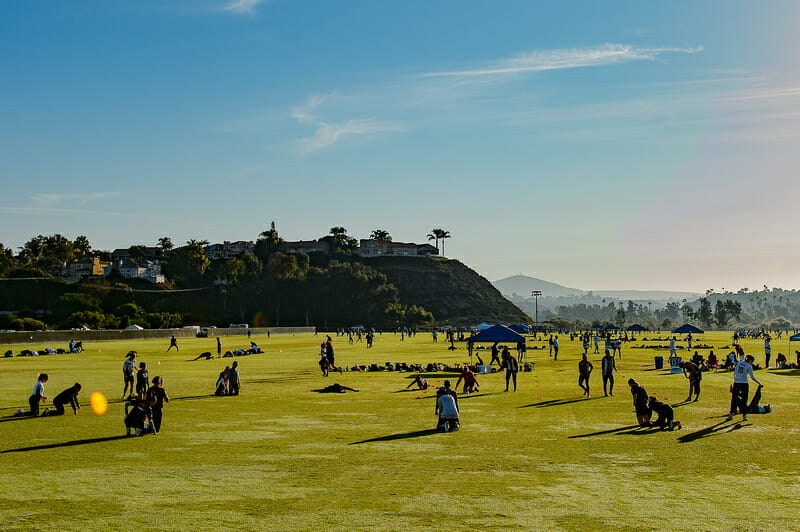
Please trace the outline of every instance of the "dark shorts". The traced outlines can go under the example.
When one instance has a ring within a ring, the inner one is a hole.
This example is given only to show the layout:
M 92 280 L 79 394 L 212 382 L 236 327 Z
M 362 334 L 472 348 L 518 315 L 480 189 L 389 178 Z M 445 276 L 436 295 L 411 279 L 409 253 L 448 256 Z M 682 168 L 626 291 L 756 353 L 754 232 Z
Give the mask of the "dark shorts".
M 132 385 L 134 382 L 134 376 L 132 375 L 124 375 L 124 381 L 125 383 L 129 383 L 129 381 Z

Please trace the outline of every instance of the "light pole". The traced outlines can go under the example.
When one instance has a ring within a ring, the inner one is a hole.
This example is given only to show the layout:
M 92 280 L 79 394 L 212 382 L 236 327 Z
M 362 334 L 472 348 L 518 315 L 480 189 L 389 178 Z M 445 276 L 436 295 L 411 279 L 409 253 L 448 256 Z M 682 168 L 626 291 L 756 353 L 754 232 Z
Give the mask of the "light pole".
M 539 290 L 533 290 L 531 293 L 535 300 L 535 317 L 534 319 L 535 323 L 538 323 L 538 297 L 542 295 L 542 292 Z

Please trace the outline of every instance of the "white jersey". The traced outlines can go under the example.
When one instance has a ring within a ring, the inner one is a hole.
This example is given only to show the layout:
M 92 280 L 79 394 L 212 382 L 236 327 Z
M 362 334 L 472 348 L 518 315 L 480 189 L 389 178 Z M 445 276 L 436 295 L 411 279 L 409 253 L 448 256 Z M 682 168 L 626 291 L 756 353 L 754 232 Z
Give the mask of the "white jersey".
M 33 390 L 33 396 L 43 396 L 44 390 L 44 386 L 42 381 L 37 381 Z
M 437 402 L 440 418 L 445 419 L 458 419 L 459 415 L 454 398 L 448 394 L 444 394 L 437 399 Z
M 127 359 L 123 364 L 123 371 L 125 375 L 132 375 L 135 369 L 135 365 L 136 365 L 135 359 Z
M 748 376 L 752 381 L 758 382 L 755 378 L 753 372 L 753 368 L 748 362 L 744 361 L 739 361 L 736 365 L 734 369 L 734 383 L 748 383 Z

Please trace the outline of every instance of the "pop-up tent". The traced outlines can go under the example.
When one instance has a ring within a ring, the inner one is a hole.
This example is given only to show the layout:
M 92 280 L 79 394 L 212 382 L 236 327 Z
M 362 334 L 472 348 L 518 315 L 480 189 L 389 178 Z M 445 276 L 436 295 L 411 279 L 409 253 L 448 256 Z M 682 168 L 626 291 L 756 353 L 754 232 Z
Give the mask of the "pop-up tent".
M 611 324 L 609 324 L 604 327 L 605 330 L 618 330 L 619 328 L 618 326 Z
M 789 345 L 788 350 L 790 355 L 792 351 L 792 342 L 795 341 L 800 341 L 800 333 L 790 336 L 789 341 Z
M 530 331 L 530 327 L 526 325 L 522 324 L 514 324 L 507 327 L 511 330 L 520 334 L 528 334 Z
M 626 331 L 636 331 L 640 332 L 649 330 L 647 328 L 639 324 L 634 324 L 626 328 Z
M 485 322 L 482 322 L 482 323 L 471 328 L 483 331 L 481 330 L 486 330 L 490 328 L 492 326 Z
M 698 334 L 703 334 L 704 332 L 703 330 L 689 324 L 685 324 L 671 331 L 674 333 L 679 334 L 685 334 L 689 333 Z
M 590 327 L 593 329 L 604 329 L 604 327 L 603 325 L 598 323 L 599 324 L 594 324 Z
M 472 351 L 472 346 L 477 342 L 485 342 L 490 343 L 499 342 L 516 343 L 525 341 L 524 337 L 505 326 L 497 324 L 473 336 L 468 339 L 468 346 L 470 354 L 470 361 L 471 363 Z

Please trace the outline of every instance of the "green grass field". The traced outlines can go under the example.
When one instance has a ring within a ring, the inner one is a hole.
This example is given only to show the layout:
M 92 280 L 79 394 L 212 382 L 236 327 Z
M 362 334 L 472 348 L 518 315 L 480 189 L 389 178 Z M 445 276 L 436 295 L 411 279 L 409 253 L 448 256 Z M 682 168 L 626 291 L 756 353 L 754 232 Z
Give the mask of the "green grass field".
M 0 360 L 0 530 L 214 529 L 329 530 L 510 529 L 541 530 L 796 530 L 800 527 L 798 430 L 800 422 L 800 375 L 797 370 L 760 370 L 755 376 L 765 384 L 763 402 L 772 404 L 774 413 L 726 422 L 732 372 L 705 373 L 700 401 L 675 408 L 685 429 L 674 432 L 636 429 L 627 378 L 634 377 L 652 394 L 676 404 L 687 396 L 688 380 L 653 367 L 654 350 L 623 349 L 613 397 L 603 398 L 598 355 L 591 355 L 593 397 L 585 401 L 576 383 L 580 346 L 563 335 L 557 363 L 544 351 L 528 351 L 536 371 L 519 374 L 519 392 L 504 393 L 504 374 L 479 375 L 480 392 L 459 397 L 463 427 L 458 433 L 434 433 L 434 392 L 404 391 L 412 375 L 394 372 L 346 373 L 323 378 L 317 366 L 320 335 L 255 337 L 267 353 L 240 358 L 243 393 L 238 397 L 212 397 L 216 376 L 232 359 L 189 361 L 202 351 L 216 351 L 214 339 L 180 340 L 181 352 L 164 353 L 169 341 L 89 343 L 84 354 Z M 162 375 L 172 401 L 166 405 L 160 436 L 124 437 L 121 369 L 125 352 L 135 348 L 153 375 Z M 334 337 L 337 363 L 346 365 L 393 362 L 465 362 L 465 348 L 453 353 L 424 333 L 400 343 L 400 336 L 382 334 L 372 349 Z M 45 392 L 51 398 L 77 381 L 83 385 L 79 415 L 30 419 L 9 417 L 25 407 L 39 371 L 51 374 Z M 729 333 L 710 333 L 702 337 L 722 359 L 731 338 Z M 109 397 L 109 412 L 99 417 L 89 408 L 88 397 L 97 390 Z M 338 395 L 309 392 L 336 381 L 361 391 Z M 762 342 L 744 341 L 745 347 L 763 365 Z M 245 338 L 223 338 L 223 348 L 246 347 Z M 789 353 L 786 339 L 773 341 L 773 353 Z M 456 375 L 437 374 L 426 376 L 435 385 Z

